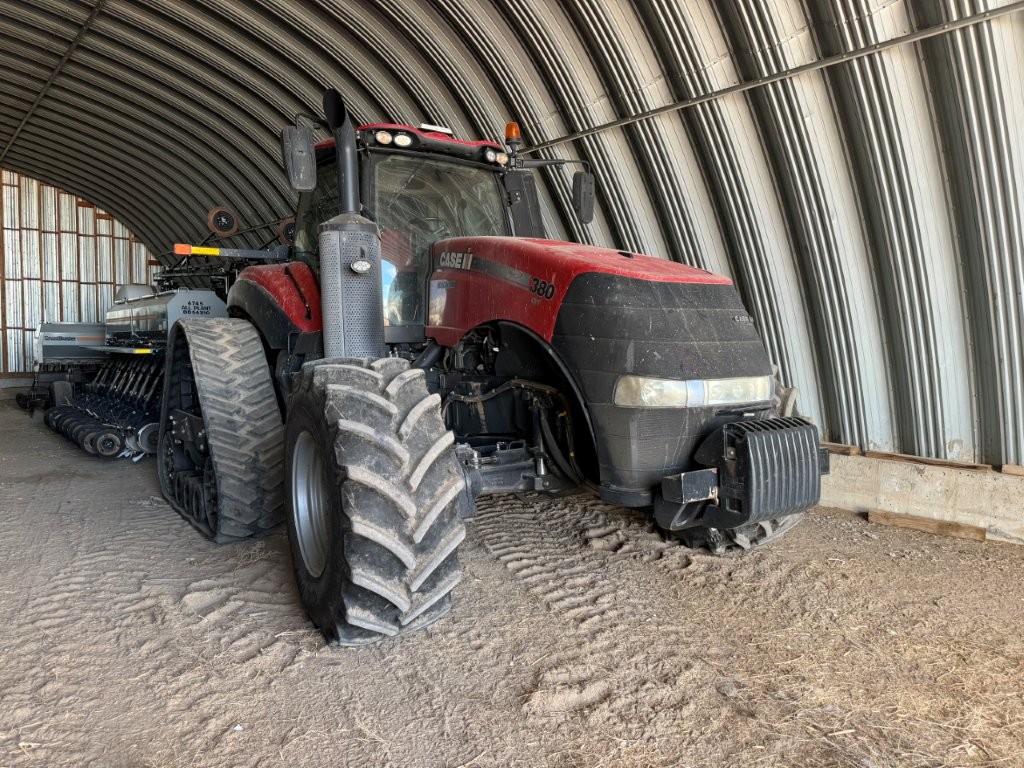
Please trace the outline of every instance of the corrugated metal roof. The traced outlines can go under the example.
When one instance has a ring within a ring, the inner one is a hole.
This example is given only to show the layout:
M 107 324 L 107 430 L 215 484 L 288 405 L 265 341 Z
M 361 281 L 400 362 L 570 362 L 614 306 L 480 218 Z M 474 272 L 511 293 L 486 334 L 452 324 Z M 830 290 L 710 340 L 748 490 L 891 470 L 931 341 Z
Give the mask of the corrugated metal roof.
M 644 251 L 730 274 L 756 318 L 785 380 L 800 386 L 802 407 L 822 424 L 828 437 L 867 448 L 999 463 L 1024 462 L 1024 387 L 1022 337 L 1024 266 L 1024 3 L 978 0 L 777 0 L 716 3 L 711 0 L 484 0 L 335 2 L 99 0 L 0 0 L 0 163 L 91 199 L 126 223 L 157 253 L 179 239 L 203 239 L 206 210 L 228 204 L 251 226 L 287 215 L 294 198 L 281 182 L 277 134 L 296 111 L 315 112 L 324 84 L 340 87 L 357 119 L 447 123 L 466 137 L 498 137 L 506 119 L 521 121 L 528 144 L 590 162 L 599 179 L 599 215 L 593 225 L 580 226 L 569 213 L 569 173 L 546 170 L 543 191 L 551 228 L 559 236 Z M 239 240 L 254 246 L 270 237 L 250 232 Z

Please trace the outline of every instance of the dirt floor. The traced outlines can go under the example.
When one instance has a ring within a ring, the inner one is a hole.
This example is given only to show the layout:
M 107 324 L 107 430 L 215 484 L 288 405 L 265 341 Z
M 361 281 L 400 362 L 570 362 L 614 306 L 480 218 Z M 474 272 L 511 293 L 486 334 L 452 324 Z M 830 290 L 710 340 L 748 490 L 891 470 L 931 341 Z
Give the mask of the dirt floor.
M 8 403 L 0 413 L 0 766 L 100 766 L 142 768 L 197 766 L 595 767 L 600 766 L 1023 766 L 1024 757 L 1024 547 L 949 539 L 871 525 L 855 514 L 821 508 L 773 546 L 738 557 L 719 558 L 666 543 L 637 515 L 581 497 L 529 505 L 507 498 L 483 499 L 462 551 L 465 574 L 453 612 L 438 625 L 407 639 L 359 649 L 326 647 L 297 604 L 284 531 L 258 541 L 220 548 L 203 540 L 161 500 L 152 460 L 107 462 L 89 457 Z

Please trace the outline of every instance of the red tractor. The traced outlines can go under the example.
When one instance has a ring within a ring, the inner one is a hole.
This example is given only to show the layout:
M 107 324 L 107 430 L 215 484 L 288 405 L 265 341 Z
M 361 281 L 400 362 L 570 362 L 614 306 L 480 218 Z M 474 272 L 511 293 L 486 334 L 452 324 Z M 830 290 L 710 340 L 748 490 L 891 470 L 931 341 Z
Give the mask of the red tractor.
M 827 462 L 815 426 L 779 410 L 772 368 L 752 321 L 728 279 L 690 267 L 630 252 L 543 239 L 538 201 L 529 168 L 558 161 L 525 159 L 496 143 L 459 141 L 439 127 L 380 124 L 353 127 L 336 92 L 325 95 L 325 111 L 334 139 L 316 146 L 301 120 L 284 130 L 285 162 L 292 186 L 300 191 L 294 245 L 286 263 L 252 265 L 239 272 L 227 296 L 229 319 L 184 319 L 173 328 L 168 347 L 158 455 L 162 491 L 181 514 L 206 535 L 222 542 L 262 533 L 286 517 L 299 589 L 309 616 L 329 640 L 357 645 L 424 627 L 448 612 L 460 573 L 456 552 L 478 494 L 561 494 L 591 487 L 606 502 L 651 510 L 657 524 L 692 545 L 748 547 L 772 537 L 817 502 Z M 574 181 L 575 208 L 584 221 L 593 213 L 593 179 L 581 172 Z

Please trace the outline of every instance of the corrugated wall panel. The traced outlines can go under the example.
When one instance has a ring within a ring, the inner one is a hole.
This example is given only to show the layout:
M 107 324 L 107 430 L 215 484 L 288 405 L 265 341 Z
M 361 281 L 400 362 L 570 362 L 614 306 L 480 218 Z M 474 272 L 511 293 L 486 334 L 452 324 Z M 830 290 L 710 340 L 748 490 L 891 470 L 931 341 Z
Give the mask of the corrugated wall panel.
M 977 457 L 969 384 L 969 362 L 954 235 L 949 223 L 941 160 L 935 142 L 920 140 L 933 134 L 925 81 L 915 46 L 902 46 L 831 69 L 830 75 L 853 164 L 854 177 L 870 243 L 876 257 L 875 269 L 882 302 L 880 312 L 889 342 L 889 363 L 894 389 L 893 410 L 899 444 L 905 451 L 927 456 L 945 456 L 971 461 Z M 819 31 L 818 44 L 826 54 L 835 54 L 880 43 L 912 29 L 905 7 L 886 2 L 864 11 L 839 2 L 819 7 L 814 29 Z
M 23 332 L 16 330 L 7 330 L 5 333 L 6 342 L 5 347 L 5 356 L 3 361 L 6 370 L 17 370 L 22 363 L 25 349 Z
M 688 110 L 681 115 L 703 165 L 706 190 L 714 205 L 736 284 L 757 321 L 770 356 L 779 366 L 782 380 L 803 390 L 802 409 L 821 421 L 824 412 L 819 401 L 815 359 L 803 297 L 792 248 L 767 161 L 760 144 L 756 118 L 745 96 L 734 95 Z M 729 46 L 719 33 L 710 37 L 702 24 L 715 15 L 711 4 L 688 4 L 685 8 L 669 3 L 660 3 L 660 18 L 672 18 L 673 48 L 660 51 L 664 68 L 670 69 L 674 99 L 685 99 L 706 94 L 738 82 L 738 72 L 723 55 Z
M 58 233 L 52 232 L 41 231 L 39 236 L 41 251 L 41 258 L 42 276 L 45 281 L 55 281 L 59 279 L 60 265 L 60 251 L 59 247 L 60 237 Z
M 437 12 L 444 15 L 446 22 L 472 52 L 481 71 L 489 78 L 488 83 L 496 98 L 502 98 L 504 111 L 502 121 L 515 120 L 520 123 L 528 143 L 534 144 L 564 134 L 564 123 L 549 92 L 531 86 L 539 77 L 536 68 L 518 40 L 507 34 L 506 24 L 499 10 L 485 0 L 453 0 L 437 5 Z M 541 173 L 539 188 L 549 235 L 564 238 L 571 231 L 580 229 L 580 225 L 565 215 L 569 206 L 569 185 L 566 172 L 561 169 L 547 169 Z
M 40 322 L 94 322 L 102 319 L 103 313 L 112 302 L 116 275 L 129 275 L 144 283 L 152 283 L 149 251 L 109 215 L 92 205 L 36 180 L 4 170 L 0 187 L 0 207 L 2 211 L 3 245 L 0 275 L 0 292 L 3 296 L 0 314 L 0 373 L 26 372 L 32 369 L 32 336 Z
M 840 439 L 877 450 L 894 450 L 896 444 L 889 401 L 889 383 L 881 325 L 873 285 L 870 253 L 859 217 L 856 191 L 849 181 L 849 158 L 835 111 L 831 107 L 823 74 L 815 72 L 800 75 L 752 92 L 750 96 L 761 127 L 761 140 L 776 180 L 804 289 L 803 295 L 788 298 L 808 303 L 826 423 Z M 781 0 L 747 8 L 731 6 L 728 28 L 733 34 L 732 45 L 744 80 L 754 80 L 815 62 L 818 56 L 799 1 Z
M 113 282 L 116 286 L 135 282 L 133 275 L 133 268 L 131 246 L 130 241 L 124 238 L 117 237 L 115 228 L 115 236 L 112 242 L 112 263 L 114 267 Z M 145 274 L 145 268 L 139 271 L 140 276 Z
M 148 265 L 151 257 L 147 248 L 143 244 L 133 241 L 130 244 L 132 270 L 130 283 L 147 283 L 151 282 L 151 278 L 152 268 Z
M 973 382 L 979 418 L 979 437 L 983 456 L 999 455 L 1011 464 L 1024 462 L 1024 339 L 1024 301 L 1021 293 L 1024 277 L 1024 101 L 1021 97 L 1020 74 L 1000 52 L 1024 47 L 1024 26 L 1019 18 L 1008 17 L 927 42 L 924 59 L 935 100 L 941 143 L 946 155 L 952 211 L 960 242 L 960 271 L 967 291 L 974 369 Z M 984 9 L 979 3 L 937 2 L 918 5 L 919 24 L 941 24 Z

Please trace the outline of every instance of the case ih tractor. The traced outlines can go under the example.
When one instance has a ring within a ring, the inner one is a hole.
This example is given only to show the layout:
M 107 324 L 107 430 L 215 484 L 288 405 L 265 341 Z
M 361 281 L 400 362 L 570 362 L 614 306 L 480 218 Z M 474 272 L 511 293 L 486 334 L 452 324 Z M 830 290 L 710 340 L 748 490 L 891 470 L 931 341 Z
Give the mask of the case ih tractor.
M 636 253 L 543 239 L 538 201 L 529 168 L 559 161 L 524 159 L 496 143 L 458 141 L 441 128 L 379 124 L 354 129 L 336 92 L 325 95 L 325 111 L 334 139 L 313 147 L 311 130 L 298 120 L 284 132 L 285 161 L 293 187 L 300 190 L 294 247 L 287 262 L 251 265 L 238 274 L 227 295 L 228 319 L 181 319 L 169 334 L 157 461 L 162 489 L 175 508 L 206 536 L 224 542 L 263 533 L 286 517 L 299 589 L 309 616 L 329 640 L 357 645 L 427 626 L 448 611 L 460 573 L 456 552 L 478 494 L 564 494 L 589 486 L 606 502 L 651 510 L 657 525 L 695 545 L 748 547 L 771 538 L 817 501 L 826 460 L 815 426 L 779 411 L 772 368 L 756 330 L 729 279 Z M 576 175 L 576 208 L 585 220 L 593 201 L 590 176 Z

